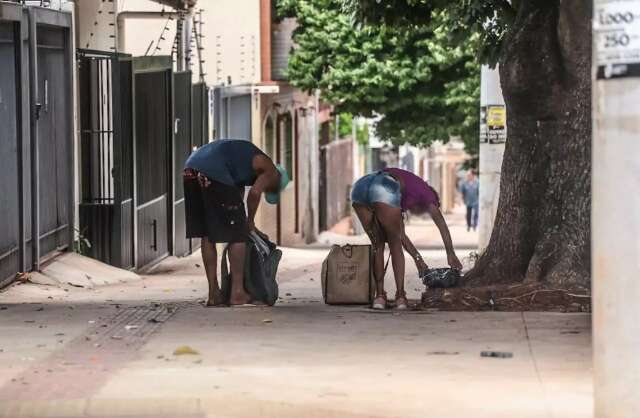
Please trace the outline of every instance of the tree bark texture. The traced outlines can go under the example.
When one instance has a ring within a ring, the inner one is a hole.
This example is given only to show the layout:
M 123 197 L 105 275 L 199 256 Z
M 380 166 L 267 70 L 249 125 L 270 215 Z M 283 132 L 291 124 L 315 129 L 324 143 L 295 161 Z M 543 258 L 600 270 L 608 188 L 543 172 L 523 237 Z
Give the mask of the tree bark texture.
M 503 161 L 500 197 L 495 224 L 489 244 L 473 270 L 467 276 L 467 284 L 472 286 L 521 282 L 543 282 L 556 287 L 588 286 L 590 281 L 590 193 L 591 157 L 591 30 L 592 2 L 583 0 L 522 0 L 519 4 L 515 23 L 507 37 L 500 65 L 501 81 L 508 114 L 508 137 Z

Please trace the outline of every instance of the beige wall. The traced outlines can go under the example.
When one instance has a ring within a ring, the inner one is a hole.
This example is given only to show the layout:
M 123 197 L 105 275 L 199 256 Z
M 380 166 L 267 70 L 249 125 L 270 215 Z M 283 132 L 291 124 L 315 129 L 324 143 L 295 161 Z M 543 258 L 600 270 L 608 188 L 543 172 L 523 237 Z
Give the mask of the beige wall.
M 449 213 L 453 210 L 455 206 L 461 202 L 457 186 L 457 173 L 468 157 L 464 150 L 463 144 L 457 141 L 453 140 L 448 143 L 444 144 L 437 142 L 430 146 L 427 151 L 427 160 L 426 181 L 439 193 L 441 201 L 441 208 L 443 212 Z
M 116 39 L 111 37 L 116 35 L 115 26 L 110 25 L 115 23 L 115 15 L 109 13 L 116 10 L 120 0 L 115 0 L 112 2 L 104 2 L 101 0 L 82 0 L 77 3 L 77 28 L 78 48 L 85 48 L 106 51 L 113 51 L 116 46 Z
M 280 236 L 282 245 L 293 245 L 311 241 L 315 238 L 311 232 L 313 223 L 317 221 L 315 208 L 318 204 L 312 200 L 311 175 L 312 166 L 310 160 L 312 154 L 313 138 L 315 127 L 313 110 L 301 111 L 302 106 L 307 108 L 315 106 L 312 98 L 286 85 L 281 85 L 281 94 L 267 95 L 261 95 L 261 115 L 259 125 L 262 132 L 259 141 L 255 141 L 257 145 L 275 159 L 274 150 L 268 150 L 265 143 L 264 128 L 267 115 L 272 115 L 274 123 L 279 115 L 289 112 L 294 120 L 294 128 L 297 132 L 298 141 L 294 143 L 294 157 L 297 153 L 298 158 L 294 160 L 294 177 L 287 188 L 282 194 L 280 208 L 280 223 L 281 227 Z M 259 218 L 258 227 L 274 239 L 277 235 L 277 225 L 278 207 L 262 203 Z M 296 224 L 296 185 L 297 187 L 297 209 L 298 215 Z M 285 149 L 281 143 L 281 154 Z M 273 106 L 276 102 L 280 106 Z
M 232 84 L 241 84 L 256 83 L 260 81 L 260 0 L 199 0 L 199 6 L 206 10 L 203 14 L 203 33 L 205 37 L 203 41 L 204 52 L 203 57 L 205 61 L 204 67 L 208 83 L 212 85 L 226 84 L 228 75 L 232 77 Z
M 260 0 L 200 0 L 198 6 L 205 10 L 202 14 L 203 51 L 202 52 L 203 66 L 208 85 L 216 85 L 227 82 L 227 78 L 231 77 L 232 85 L 256 83 L 260 81 Z M 159 15 L 157 19 L 120 18 L 119 31 L 116 38 L 111 37 L 116 35 L 116 16 L 109 11 L 126 12 L 141 11 L 161 12 L 164 6 L 149 0 L 116 0 L 112 3 L 99 0 L 83 0 L 78 3 L 79 21 L 79 47 L 109 51 L 117 46 L 119 50 L 137 56 L 144 55 L 151 43 L 150 54 L 170 55 L 176 33 L 176 20 L 169 21 L 167 17 Z M 193 65 L 194 78 L 198 76 L 198 63 L 196 54 L 193 58 Z M 159 39 L 165 26 L 169 29 L 163 33 L 164 40 Z M 172 8 L 164 7 L 165 12 L 172 12 Z
M 125 52 L 137 56 L 143 56 L 151 44 L 148 55 L 171 55 L 172 48 L 176 33 L 177 19 L 169 20 L 169 16 L 162 16 L 163 5 L 147 0 L 126 0 L 126 2 L 120 1 L 119 12 L 133 12 L 137 11 L 152 12 L 158 12 L 157 18 L 146 19 L 134 18 L 123 18 L 127 14 L 120 15 L 119 22 L 119 48 Z M 164 11 L 169 12 L 174 11 L 170 8 L 164 7 Z M 166 39 L 161 39 L 161 36 Z

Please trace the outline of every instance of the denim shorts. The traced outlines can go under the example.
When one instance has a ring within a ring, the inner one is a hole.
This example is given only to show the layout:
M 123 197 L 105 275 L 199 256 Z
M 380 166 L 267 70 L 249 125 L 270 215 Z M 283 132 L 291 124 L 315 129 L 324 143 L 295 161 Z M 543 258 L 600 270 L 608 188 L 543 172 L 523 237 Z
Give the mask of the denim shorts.
M 384 203 L 390 206 L 399 208 L 401 205 L 401 187 L 398 181 L 388 173 L 384 172 L 378 172 L 369 174 L 361 178 L 354 184 L 351 195 L 352 203 L 367 206 L 371 206 L 375 203 Z

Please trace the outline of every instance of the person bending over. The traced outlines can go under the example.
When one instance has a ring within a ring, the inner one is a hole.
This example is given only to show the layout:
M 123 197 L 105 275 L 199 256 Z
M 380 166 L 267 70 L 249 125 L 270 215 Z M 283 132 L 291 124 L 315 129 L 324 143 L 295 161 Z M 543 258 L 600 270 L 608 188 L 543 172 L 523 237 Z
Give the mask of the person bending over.
M 267 203 L 278 204 L 280 194 L 289 182 L 288 174 L 284 168 L 275 164 L 264 152 L 247 140 L 221 139 L 205 145 L 193 152 L 185 163 L 184 180 L 186 222 L 186 238 L 202 238 L 202 255 L 209 286 L 207 306 L 214 306 L 223 304 L 240 305 L 252 302 L 243 285 L 245 250 L 245 245 L 250 231 L 255 230 L 255 217 L 263 192 Z M 231 271 L 231 295 L 229 301 L 223 300 L 217 277 L 217 258 L 216 243 L 229 243 L 229 255 Z M 247 211 L 244 203 L 245 187 L 251 186 L 247 197 Z
M 439 208 L 440 204 L 438 195 L 426 182 L 411 172 L 397 168 L 387 168 L 387 169 L 366 175 L 354 183 L 351 197 L 353 206 L 358 217 L 371 241 L 374 254 L 374 275 L 376 282 L 376 293 L 372 308 L 384 310 L 387 306 L 387 296 L 384 290 L 384 253 L 385 243 L 389 244 L 397 291 L 395 299 L 397 309 L 407 309 L 408 303 L 404 286 L 405 264 L 403 248 L 411 255 L 415 262 L 421 277 L 429 267 L 405 233 L 404 222 L 404 213 L 409 212 L 419 214 L 429 213 L 439 230 L 446 249 L 449 265 L 455 269 L 462 269 L 462 265 L 455 253 L 448 227 Z

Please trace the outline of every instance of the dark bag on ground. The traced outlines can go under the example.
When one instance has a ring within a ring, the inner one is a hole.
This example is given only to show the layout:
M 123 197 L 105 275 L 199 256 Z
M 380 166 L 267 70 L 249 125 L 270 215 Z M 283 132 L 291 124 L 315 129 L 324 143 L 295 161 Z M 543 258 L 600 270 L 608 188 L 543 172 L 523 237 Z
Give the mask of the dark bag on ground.
M 426 274 L 422 278 L 423 284 L 429 288 L 449 288 L 456 287 L 460 283 L 461 277 L 460 272 L 457 270 L 449 268 L 436 268 L 434 269 L 429 269 Z
M 371 268 L 372 256 L 370 245 L 348 245 L 342 246 L 334 245 L 322 265 L 321 277 L 323 297 L 326 304 L 335 305 L 364 305 L 371 304 L 374 296 L 375 284 Z
M 276 279 L 278 266 L 282 256 L 281 250 L 277 249 L 275 244 L 263 238 L 256 233 L 252 231 L 249 235 L 246 247 L 244 278 L 244 286 L 247 293 L 249 293 L 253 301 L 265 303 L 270 306 L 274 305 L 278 298 L 278 285 Z M 221 291 L 225 300 L 229 301 L 231 290 L 231 275 L 227 264 L 228 246 L 226 246 L 222 254 L 221 271 Z

